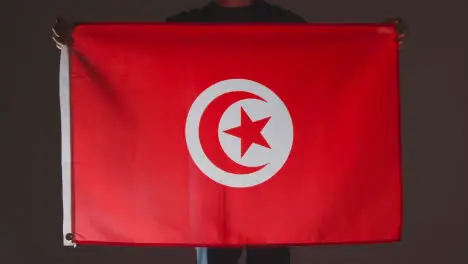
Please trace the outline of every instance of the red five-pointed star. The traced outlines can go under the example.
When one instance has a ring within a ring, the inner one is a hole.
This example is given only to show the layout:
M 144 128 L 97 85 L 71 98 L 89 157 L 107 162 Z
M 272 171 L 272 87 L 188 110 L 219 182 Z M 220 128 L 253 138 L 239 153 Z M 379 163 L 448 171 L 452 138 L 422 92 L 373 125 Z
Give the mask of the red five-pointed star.
M 241 106 L 241 125 L 237 127 L 229 129 L 224 132 L 241 139 L 241 157 L 243 157 L 250 147 L 254 143 L 258 145 L 263 146 L 267 148 L 271 148 L 267 141 L 261 133 L 264 128 L 267 124 L 271 118 L 270 117 L 255 121 L 252 120 Z

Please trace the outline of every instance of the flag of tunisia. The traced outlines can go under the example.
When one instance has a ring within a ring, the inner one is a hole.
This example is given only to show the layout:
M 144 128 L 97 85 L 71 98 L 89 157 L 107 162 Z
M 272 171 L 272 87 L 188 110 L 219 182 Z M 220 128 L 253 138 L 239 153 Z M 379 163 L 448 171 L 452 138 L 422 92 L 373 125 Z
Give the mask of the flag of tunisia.
M 64 240 L 67 245 L 92 244 L 216 246 L 261 245 L 300 245 L 387 242 L 400 240 L 402 206 L 399 101 L 397 33 L 393 26 L 369 24 L 267 25 L 99 24 L 77 26 L 73 31 L 74 44 L 63 50 L 61 62 L 61 86 L 64 223 Z

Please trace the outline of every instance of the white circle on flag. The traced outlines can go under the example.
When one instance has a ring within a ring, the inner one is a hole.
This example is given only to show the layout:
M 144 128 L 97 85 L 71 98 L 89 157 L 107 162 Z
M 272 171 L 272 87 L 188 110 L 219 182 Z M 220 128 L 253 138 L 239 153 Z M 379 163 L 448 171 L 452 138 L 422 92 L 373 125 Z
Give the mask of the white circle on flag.
M 244 188 L 256 186 L 267 181 L 280 171 L 290 155 L 294 138 L 293 123 L 289 112 L 283 101 L 271 90 L 260 83 L 244 79 L 229 79 L 214 84 L 202 92 L 193 103 L 189 111 L 186 122 L 185 133 L 187 146 L 191 157 L 196 165 L 207 177 L 220 184 L 236 188 Z M 220 109 L 221 117 L 217 126 L 217 138 L 211 139 L 219 141 L 220 148 L 229 159 L 239 166 L 252 167 L 259 169 L 245 174 L 235 173 L 212 162 L 214 157 L 208 157 L 200 140 L 200 122 L 205 111 L 215 100 L 229 93 L 242 92 L 250 93 L 262 100 L 250 98 L 236 101 L 224 109 Z M 249 120 L 255 122 L 263 119 L 267 120 L 266 125 L 262 126 L 261 134 L 267 145 L 251 144 L 243 156 L 241 155 L 242 139 L 225 132 L 228 130 L 241 126 L 241 110 L 245 113 Z

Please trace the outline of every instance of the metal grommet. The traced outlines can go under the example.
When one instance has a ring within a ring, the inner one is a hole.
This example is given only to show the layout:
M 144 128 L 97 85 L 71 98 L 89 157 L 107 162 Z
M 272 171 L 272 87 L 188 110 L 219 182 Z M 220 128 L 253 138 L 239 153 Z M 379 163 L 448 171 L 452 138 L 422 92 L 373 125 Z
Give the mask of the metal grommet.
M 67 239 L 65 240 L 72 241 L 73 239 L 73 234 L 71 233 L 67 233 L 65 237 Z

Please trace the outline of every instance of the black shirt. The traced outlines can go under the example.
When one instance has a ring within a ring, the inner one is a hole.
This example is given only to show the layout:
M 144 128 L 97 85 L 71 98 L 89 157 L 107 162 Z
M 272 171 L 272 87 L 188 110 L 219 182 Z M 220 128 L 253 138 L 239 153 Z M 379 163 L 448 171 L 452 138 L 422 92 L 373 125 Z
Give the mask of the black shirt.
M 193 9 L 189 11 L 185 11 L 166 19 L 166 22 L 223 22 L 230 23 L 249 22 L 254 23 L 258 22 L 263 23 L 263 22 L 288 23 L 305 23 L 306 21 L 298 15 L 290 11 L 268 3 L 262 0 L 255 0 L 252 5 L 243 7 L 222 7 L 213 1 L 201 8 Z

